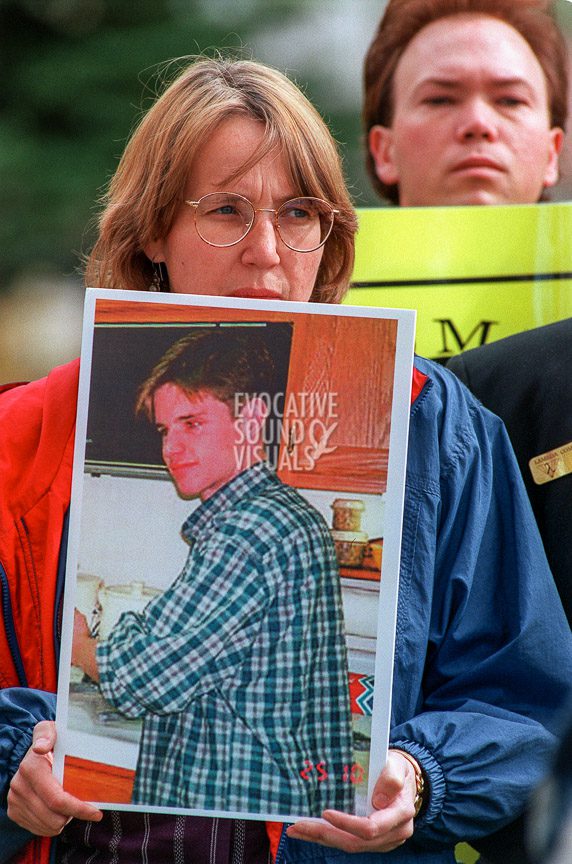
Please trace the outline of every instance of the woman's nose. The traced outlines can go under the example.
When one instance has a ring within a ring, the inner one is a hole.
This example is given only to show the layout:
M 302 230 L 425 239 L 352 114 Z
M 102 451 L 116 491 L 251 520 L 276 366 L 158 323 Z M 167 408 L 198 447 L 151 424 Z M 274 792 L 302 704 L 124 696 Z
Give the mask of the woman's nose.
M 252 264 L 265 269 L 275 266 L 280 263 L 280 255 L 278 250 L 279 238 L 275 224 L 273 211 L 257 210 L 255 214 L 254 224 L 242 242 L 242 257 L 243 263 Z

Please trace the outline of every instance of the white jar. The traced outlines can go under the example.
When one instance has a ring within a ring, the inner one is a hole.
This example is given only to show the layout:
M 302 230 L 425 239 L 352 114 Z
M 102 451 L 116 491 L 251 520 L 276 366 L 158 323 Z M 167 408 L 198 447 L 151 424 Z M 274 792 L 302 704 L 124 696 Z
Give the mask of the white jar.
M 78 572 L 76 582 L 76 589 L 75 606 L 86 618 L 90 629 L 93 625 L 93 619 L 97 612 L 98 596 L 99 589 L 102 583 L 99 577 L 91 573 Z
M 101 586 L 98 593 L 99 602 L 101 607 L 101 615 L 99 627 L 99 638 L 102 640 L 106 639 L 123 612 L 128 611 L 142 612 L 149 601 L 160 594 L 161 590 L 147 586 L 142 582 L 132 582 L 127 584 L 108 586 Z

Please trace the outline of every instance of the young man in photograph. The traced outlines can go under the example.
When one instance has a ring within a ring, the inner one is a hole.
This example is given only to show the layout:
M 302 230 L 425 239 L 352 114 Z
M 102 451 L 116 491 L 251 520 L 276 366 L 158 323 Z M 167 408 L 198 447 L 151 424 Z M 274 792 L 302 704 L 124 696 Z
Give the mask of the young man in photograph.
M 256 332 L 224 330 L 198 330 L 176 342 L 159 361 L 139 391 L 138 405 L 161 434 L 163 459 L 180 497 L 201 500 L 183 525 L 182 534 L 191 549 L 180 577 L 141 613 L 125 613 L 104 642 L 91 637 L 84 617 L 77 611 L 72 661 L 98 682 L 103 695 L 126 717 L 143 717 L 143 729 L 132 800 L 133 804 L 221 811 L 318 816 L 327 806 L 353 812 L 353 785 L 343 781 L 344 766 L 353 762 L 348 680 L 341 595 L 335 550 L 325 520 L 297 491 L 281 482 L 265 461 L 264 430 L 268 402 L 273 396 L 273 356 Z M 303 771 L 308 762 L 322 765 L 324 771 Z

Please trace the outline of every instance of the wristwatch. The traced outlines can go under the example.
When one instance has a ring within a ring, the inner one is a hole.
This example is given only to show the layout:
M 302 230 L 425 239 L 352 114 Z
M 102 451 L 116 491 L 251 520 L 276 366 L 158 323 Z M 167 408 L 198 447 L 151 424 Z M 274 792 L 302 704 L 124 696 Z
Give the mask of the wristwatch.
M 416 818 L 421 810 L 425 799 L 425 793 L 426 789 L 424 775 L 420 766 L 415 758 L 405 751 L 398 748 L 391 748 L 402 755 L 412 766 L 414 770 L 416 783 L 416 795 L 414 801 L 414 818 Z

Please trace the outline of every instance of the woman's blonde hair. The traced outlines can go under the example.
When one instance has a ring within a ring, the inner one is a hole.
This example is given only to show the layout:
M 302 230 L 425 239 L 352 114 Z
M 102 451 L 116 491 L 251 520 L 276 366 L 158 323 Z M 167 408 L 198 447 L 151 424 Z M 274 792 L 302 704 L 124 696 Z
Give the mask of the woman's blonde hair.
M 183 194 L 196 153 L 221 122 L 233 115 L 251 117 L 264 124 L 265 134 L 261 144 L 240 173 L 246 172 L 270 151 L 276 148 L 284 158 L 292 182 L 298 194 L 324 198 L 340 211 L 327 242 L 311 298 L 314 302 L 339 302 L 347 288 L 354 261 L 354 238 L 357 222 L 344 180 L 341 163 L 335 142 L 320 115 L 296 86 L 279 71 L 253 61 L 199 57 L 186 66 L 147 112 L 132 135 L 104 197 L 104 208 L 99 219 L 99 235 L 86 264 L 85 281 L 89 286 L 148 290 L 153 280 L 153 264 L 143 250 L 151 241 L 167 236 L 183 199 Z

